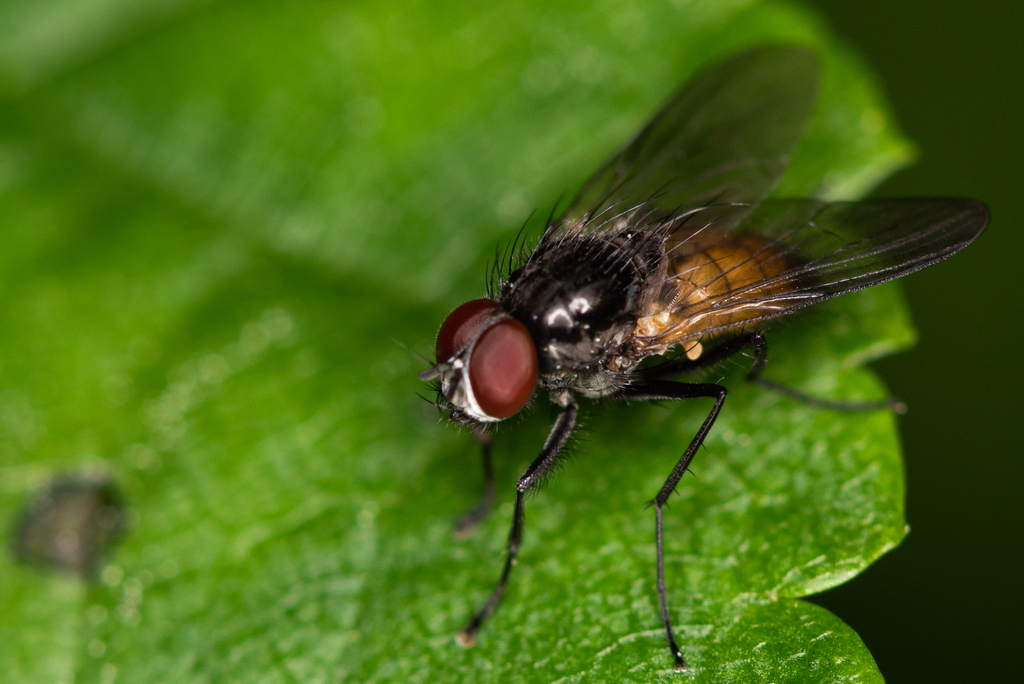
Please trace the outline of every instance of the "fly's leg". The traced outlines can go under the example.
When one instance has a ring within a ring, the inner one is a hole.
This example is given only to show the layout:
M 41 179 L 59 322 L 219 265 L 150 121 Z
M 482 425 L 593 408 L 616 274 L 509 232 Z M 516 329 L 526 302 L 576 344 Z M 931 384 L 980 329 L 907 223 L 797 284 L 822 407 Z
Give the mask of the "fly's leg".
M 663 364 L 641 371 L 643 378 L 659 379 L 681 375 L 712 366 L 749 349 L 754 349 L 754 359 L 744 376 L 747 381 L 774 391 L 795 400 L 816 408 L 848 412 L 869 411 L 888 409 L 900 414 L 906 413 L 907 408 L 904 402 L 894 397 L 876 401 L 854 402 L 828 400 L 814 397 L 789 387 L 761 377 L 767 361 L 767 343 L 763 331 L 753 331 L 736 337 L 712 349 L 694 361 L 683 355 Z
M 752 345 L 755 350 L 755 358 L 746 374 L 745 379 L 750 382 L 777 392 L 790 398 L 816 408 L 848 412 L 871 411 L 889 409 L 899 414 L 905 413 L 907 409 L 906 404 L 900 399 L 893 397 L 882 400 L 858 402 L 827 400 L 811 396 L 789 387 L 761 377 L 761 373 L 766 365 L 767 358 L 767 343 L 763 333 L 759 330 L 749 334 L 752 339 Z
M 673 635 L 665 585 L 662 520 L 663 508 L 674 491 L 715 421 L 724 403 L 727 391 L 725 387 L 717 384 L 693 384 L 662 381 L 652 381 L 639 386 L 627 388 L 618 398 L 625 401 L 644 401 L 677 400 L 701 398 L 715 398 L 715 404 L 653 501 L 655 509 L 656 527 L 657 587 L 662 621 L 665 629 L 668 646 L 675 662 L 675 671 L 682 671 L 686 669 L 685 661 Z
M 544 476 L 557 461 L 565 446 L 575 426 L 578 408 L 574 399 L 569 396 L 565 407 L 552 428 L 539 455 L 530 465 L 517 482 L 513 520 L 509 536 L 505 563 L 498 583 L 488 600 L 461 631 L 456 639 L 459 646 L 468 647 L 474 643 L 476 635 L 482 625 L 495 610 L 506 588 L 511 570 L 515 564 L 521 543 L 524 520 L 524 499 L 526 494 L 537 487 L 543 480 Z
M 674 491 L 715 421 L 725 400 L 726 388 L 717 384 L 694 384 L 670 382 L 663 379 L 712 366 L 749 349 L 754 349 L 754 359 L 745 376 L 747 381 L 763 386 L 815 407 L 843 411 L 868 411 L 888 408 L 900 413 L 905 411 L 905 405 L 896 398 L 872 402 L 847 402 L 824 400 L 816 398 L 760 377 L 766 363 L 767 343 L 762 331 L 754 331 L 734 338 L 712 349 L 694 361 L 683 355 L 662 365 L 639 371 L 640 381 L 613 398 L 628 401 L 677 400 L 708 397 L 716 400 L 714 406 L 653 501 L 655 507 L 657 566 L 657 585 L 661 614 L 669 649 L 675 661 L 675 670 L 685 670 L 685 662 L 673 635 L 666 594 L 664 569 L 663 508 Z
M 761 331 L 756 331 L 751 333 L 739 335 L 707 350 L 696 359 L 692 360 L 685 355 L 681 355 L 661 364 L 637 371 L 644 381 L 665 379 L 684 375 L 716 365 L 746 350 L 758 347 L 758 339 L 763 343 L 765 337 Z M 765 358 L 755 359 L 754 365 L 763 365 Z M 762 357 L 767 353 L 767 347 L 763 344 L 764 350 Z
M 494 502 L 496 488 L 491 455 L 492 446 L 490 437 L 483 430 L 475 429 L 473 433 L 481 447 L 484 481 L 483 492 L 478 502 L 475 506 L 460 517 L 455 526 L 453 533 L 456 539 L 466 539 L 477 524 L 485 518 Z

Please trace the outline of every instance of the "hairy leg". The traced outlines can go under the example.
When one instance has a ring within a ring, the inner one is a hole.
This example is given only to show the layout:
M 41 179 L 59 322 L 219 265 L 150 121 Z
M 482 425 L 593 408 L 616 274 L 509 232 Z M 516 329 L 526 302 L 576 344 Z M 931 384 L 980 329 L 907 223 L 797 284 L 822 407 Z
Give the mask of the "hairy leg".
M 575 426 L 578 408 L 574 399 L 569 396 L 566 406 L 556 421 L 540 453 L 517 482 L 514 514 L 507 547 L 507 555 L 499 581 L 488 600 L 478 611 L 457 637 L 457 642 L 464 647 L 470 646 L 474 643 L 476 635 L 482 625 L 495 610 L 507 586 L 511 569 L 515 565 L 521 542 L 524 522 L 524 498 L 527 493 L 538 486 L 543 480 L 544 476 L 558 460 Z
M 709 350 L 694 361 L 683 355 L 657 366 L 639 372 L 645 380 L 658 380 L 683 375 L 710 367 L 747 350 L 754 350 L 754 358 L 745 375 L 747 381 L 777 392 L 783 395 L 816 408 L 841 411 L 870 411 L 888 409 L 900 414 L 907 412 L 905 403 L 894 397 L 876 401 L 854 402 L 829 400 L 817 398 L 789 387 L 761 377 L 767 362 L 767 342 L 763 331 L 758 330 L 735 337 Z
M 724 403 L 727 391 L 725 387 L 715 384 L 693 384 L 664 381 L 652 381 L 642 385 L 628 388 L 619 398 L 625 401 L 644 401 L 679 400 L 701 398 L 715 398 L 715 404 L 654 499 L 657 558 L 657 586 L 661 614 L 669 649 L 675 661 L 675 669 L 680 672 L 686 668 L 684 658 L 674 638 L 666 593 L 662 525 L 663 509 L 702 444 L 715 421 Z

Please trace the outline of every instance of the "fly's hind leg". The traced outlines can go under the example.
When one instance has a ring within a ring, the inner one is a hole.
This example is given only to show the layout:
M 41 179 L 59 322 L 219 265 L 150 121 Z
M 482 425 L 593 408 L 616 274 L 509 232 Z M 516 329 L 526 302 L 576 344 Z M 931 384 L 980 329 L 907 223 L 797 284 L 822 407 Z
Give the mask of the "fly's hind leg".
M 666 593 L 664 566 L 664 551 L 662 523 L 663 509 L 702 444 L 720 412 L 727 393 L 726 388 L 717 384 L 693 384 L 662 381 L 651 381 L 640 385 L 627 388 L 618 398 L 625 401 L 644 401 L 677 400 L 701 398 L 715 398 L 715 404 L 653 501 L 655 509 L 656 554 L 657 562 L 657 587 L 661 617 L 666 634 L 667 644 L 675 662 L 675 671 L 682 671 L 686 669 L 685 661 L 674 637 Z
M 458 520 L 453 530 L 453 534 L 456 539 L 464 539 L 470 535 L 477 524 L 485 518 L 493 505 L 496 487 L 491 454 L 492 447 L 489 435 L 478 428 L 473 433 L 481 447 L 484 482 L 483 491 L 479 500 L 473 508 L 465 512 Z
M 764 333 L 758 330 L 735 337 L 713 348 L 694 361 L 684 355 L 661 365 L 652 367 L 641 372 L 645 379 L 659 379 L 681 375 L 712 366 L 747 350 L 754 350 L 754 358 L 744 377 L 747 381 L 779 393 L 792 399 L 816 408 L 848 412 L 871 411 L 888 409 L 900 414 L 906 413 L 907 408 L 904 402 L 895 397 L 874 401 L 855 402 L 828 400 L 815 397 L 760 376 L 767 364 L 767 343 Z
M 761 377 L 761 373 L 766 365 L 767 357 L 767 344 L 763 332 L 756 331 L 748 335 L 752 340 L 752 345 L 755 350 L 755 359 L 746 373 L 745 380 L 777 392 L 783 395 L 816 408 L 849 412 L 872 411 L 887 409 L 903 415 L 907 409 L 906 404 L 901 400 L 895 397 L 891 397 L 881 400 L 857 402 L 826 400 L 809 395 L 789 387 Z

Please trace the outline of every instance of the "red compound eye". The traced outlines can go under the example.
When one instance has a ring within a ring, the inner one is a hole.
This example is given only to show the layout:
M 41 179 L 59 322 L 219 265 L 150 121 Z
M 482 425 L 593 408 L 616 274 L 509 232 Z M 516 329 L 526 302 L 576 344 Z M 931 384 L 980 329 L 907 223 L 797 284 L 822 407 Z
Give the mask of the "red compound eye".
M 464 303 L 451 312 L 441 325 L 437 337 L 435 349 L 437 362 L 442 363 L 450 359 L 460 350 L 472 341 L 494 311 L 498 306 L 495 301 L 488 299 L 478 299 Z
M 506 319 L 489 326 L 476 342 L 469 361 L 468 378 L 478 405 L 485 415 L 497 419 L 503 419 L 513 415 L 522 409 L 531 397 L 537 381 L 538 363 L 535 349 L 531 336 L 523 324 L 514 319 Z

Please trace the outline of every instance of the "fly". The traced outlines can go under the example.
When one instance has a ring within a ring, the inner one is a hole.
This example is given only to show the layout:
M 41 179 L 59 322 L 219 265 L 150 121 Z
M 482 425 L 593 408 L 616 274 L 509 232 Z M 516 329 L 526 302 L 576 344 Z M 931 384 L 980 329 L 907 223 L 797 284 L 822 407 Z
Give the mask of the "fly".
M 460 305 L 442 322 L 436 341 L 436 364 L 419 376 L 436 382 L 438 401 L 454 422 L 471 426 L 482 446 L 486 483 L 481 503 L 460 521 L 457 531 L 467 531 L 486 514 L 495 494 L 487 426 L 521 412 L 540 389 L 562 410 L 539 454 L 517 482 L 514 512 L 503 571 L 491 596 L 458 635 L 458 642 L 467 647 L 500 601 L 521 544 L 525 499 L 558 461 L 576 425 L 579 397 L 635 402 L 711 398 L 715 404 L 654 499 L 658 590 L 661 617 L 676 670 L 685 669 L 685 660 L 674 638 L 665 589 L 662 528 L 662 510 L 721 411 L 727 392 L 721 384 L 680 382 L 673 380 L 746 351 L 754 352 L 746 379 L 819 407 L 843 410 L 902 409 L 895 399 L 856 404 L 816 399 L 759 377 L 767 358 L 766 323 L 824 300 L 901 277 L 949 257 L 971 243 L 987 225 L 988 209 L 976 200 L 939 198 L 827 202 L 814 199 L 768 200 L 811 114 L 820 78 L 816 57 L 806 48 L 783 46 L 751 50 L 703 71 L 670 99 L 636 137 L 587 181 L 562 216 L 550 219 L 537 245 L 520 266 L 498 276 L 489 296 Z M 654 355 L 663 357 L 659 363 L 640 364 Z

